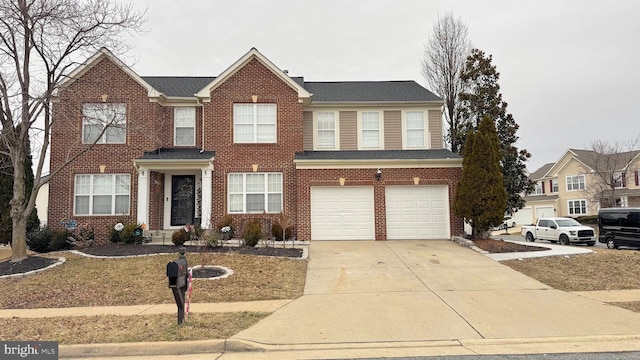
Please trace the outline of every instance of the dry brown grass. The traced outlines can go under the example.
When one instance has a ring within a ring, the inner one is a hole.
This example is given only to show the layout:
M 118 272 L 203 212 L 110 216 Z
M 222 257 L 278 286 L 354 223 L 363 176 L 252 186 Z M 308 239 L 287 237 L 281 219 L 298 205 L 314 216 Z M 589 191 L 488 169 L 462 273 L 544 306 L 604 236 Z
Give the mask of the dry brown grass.
M 65 253 L 67 262 L 62 265 L 38 274 L 18 279 L 0 279 L 0 308 L 6 309 L 29 308 L 130 305 L 147 304 L 174 303 L 173 295 L 168 286 L 166 275 L 166 264 L 177 257 L 173 255 L 165 255 L 120 259 L 99 259 L 83 257 Z M 208 264 L 224 266 L 233 270 L 234 274 L 226 279 L 212 280 L 194 280 L 192 303 L 212 302 L 227 302 L 297 298 L 301 296 L 304 288 L 307 262 L 303 260 L 233 254 L 212 254 Z M 187 258 L 190 266 L 199 264 L 200 259 L 197 254 L 188 254 Z
M 34 341 L 46 340 L 57 341 L 62 344 L 116 343 L 129 342 L 158 341 L 175 341 L 221 339 L 227 338 L 236 333 L 253 325 L 269 314 L 250 312 L 239 312 L 235 313 L 190 314 L 188 318 L 182 325 L 177 325 L 177 316 L 161 315 L 115 316 L 91 316 L 41 319 L 21 318 L 0 319 L 0 338 L 4 341 L 23 341 L 27 339 Z
M 594 249 L 593 253 L 580 255 L 566 256 L 558 256 L 505 261 L 502 263 L 528 276 L 559 290 L 572 291 L 613 290 L 640 289 L 640 251 L 626 250 Z

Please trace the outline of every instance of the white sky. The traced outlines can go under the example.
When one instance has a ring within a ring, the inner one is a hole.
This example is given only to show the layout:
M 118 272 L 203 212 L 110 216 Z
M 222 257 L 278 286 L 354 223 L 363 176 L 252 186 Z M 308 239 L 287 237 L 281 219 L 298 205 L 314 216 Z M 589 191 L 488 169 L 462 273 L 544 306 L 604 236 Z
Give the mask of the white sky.
M 457 1 L 397 0 L 370 1 L 325 0 L 319 1 L 177 0 L 134 0 L 134 6 L 149 9 L 145 32 L 134 36 L 131 50 L 124 59 L 141 76 L 217 76 L 254 46 L 281 69 L 288 69 L 291 76 L 303 76 L 310 81 L 387 80 L 414 80 L 425 86 L 420 70 L 420 59 L 434 19 L 449 11 L 469 25 L 471 40 L 474 46 L 493 56 L 493 63 L 501 74 L 500 83 L 503 97 L 520 128 L 518 148 L 527 148 L 533 155 L 527 166 L 532 171 L 547 162 L 555 162 L 569 147 L 586 149 L 593 140 L 624 141 L 640 136 L 636 104 L 640 104 L 634 89 L 640 81 L 638 61 L 640 57 L 640 1 L 561 1 L 461 0 Z

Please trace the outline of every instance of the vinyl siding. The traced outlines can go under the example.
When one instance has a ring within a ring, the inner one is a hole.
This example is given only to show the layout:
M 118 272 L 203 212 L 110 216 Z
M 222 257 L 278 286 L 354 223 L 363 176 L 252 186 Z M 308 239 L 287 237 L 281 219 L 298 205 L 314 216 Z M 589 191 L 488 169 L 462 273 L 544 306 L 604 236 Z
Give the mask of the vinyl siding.
M 392 111 L 384 111 L 384 138 L 385 150 L 402 150 L 402 132 L 401 115 L 401 111 L 397 110 Z
M 339 111 L 340 137 L 340 150 L 358 150 L 357 140 L 358 139 L 357 132 L 357 111 Z
M 428 119 L 430 138 L 430 149 L 444 149 L 443 138 L 443 126 L 441 112 L 438 110 L 428 110 Z

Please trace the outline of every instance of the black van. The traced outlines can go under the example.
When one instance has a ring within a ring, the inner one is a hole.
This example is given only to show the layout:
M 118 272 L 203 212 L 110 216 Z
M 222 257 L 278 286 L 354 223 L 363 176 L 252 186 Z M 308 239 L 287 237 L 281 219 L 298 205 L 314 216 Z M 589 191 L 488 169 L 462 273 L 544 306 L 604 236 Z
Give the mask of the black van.
M 624 246 L 640 248 L 640 208 L 604 208 L 599 210 L 598 218 L 599 238 L 599 243 L 606 243 L 608 248 L 615 249 L 620 246 Z

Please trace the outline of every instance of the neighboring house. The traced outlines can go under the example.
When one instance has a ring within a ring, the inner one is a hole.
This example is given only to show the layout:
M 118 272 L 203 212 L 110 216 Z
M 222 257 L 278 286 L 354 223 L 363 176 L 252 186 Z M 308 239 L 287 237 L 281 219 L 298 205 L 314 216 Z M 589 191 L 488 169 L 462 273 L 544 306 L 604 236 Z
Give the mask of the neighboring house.
M 463 221 L 451 212 L 454 190 L 461 177 L 462 158 L 444 148 L 441 116 L 442 100 L 413 81 L 308 82 L 299 77 L 291 77 L 253 48 L 217 77 L 141 77 L 103 48 L 69 76 L 56 93 L 51 144 L 51 168 L 55 169 L 89 145 L 92 150 L 80 156 L 50 181 L 49 220 L 73 218 L 80 224 L 93 227 L 99 236 L 106 235 L 118 221 L 145 223 L 150 231 L 178 229 L 188 223 L 200 223 L 204 229 L 213 227 L 226 215 L 231 215 L 240 232 L 247 220 L 257 218 L 268 228 L 276 216 L 283 211 L 293 220 L 295 237 L 302 240 L 446 239 L 462 232 Z
M 49 187 L 49 183 L 47 182 L 48 174 L 41 179 L 41 182 L 44 181 L 44 183 L 40 188 L 36 197 L 36 201 L 35 205 L 37 210 L 38 217 L 40 221 L 40 225 L 43 226 L 48 223 L 48 209 Z
M 544 165 L 529 176 L 532 180 L 536 181 L 536 188 L 534 192 L 524 198 L 527 205 L 516 213 L 516 222 L 520 224 L 528 224 L 541 217 L 560 216 L 577 217 L 587 215 L 595 215 L 600 207 L 613 206 L 629 207 L 634 206 L 640 206 L 640 187 L 638 173 L 640 166 L 640 151 L 633 151 L 610 155 L 603 155 L 590 150 L 568 149 L 558 161 Z M 603 175 L 612 180 L 614 185 L 613 191 L 602 179 Z M 604 201 L 612 196 L 612 201 Z

